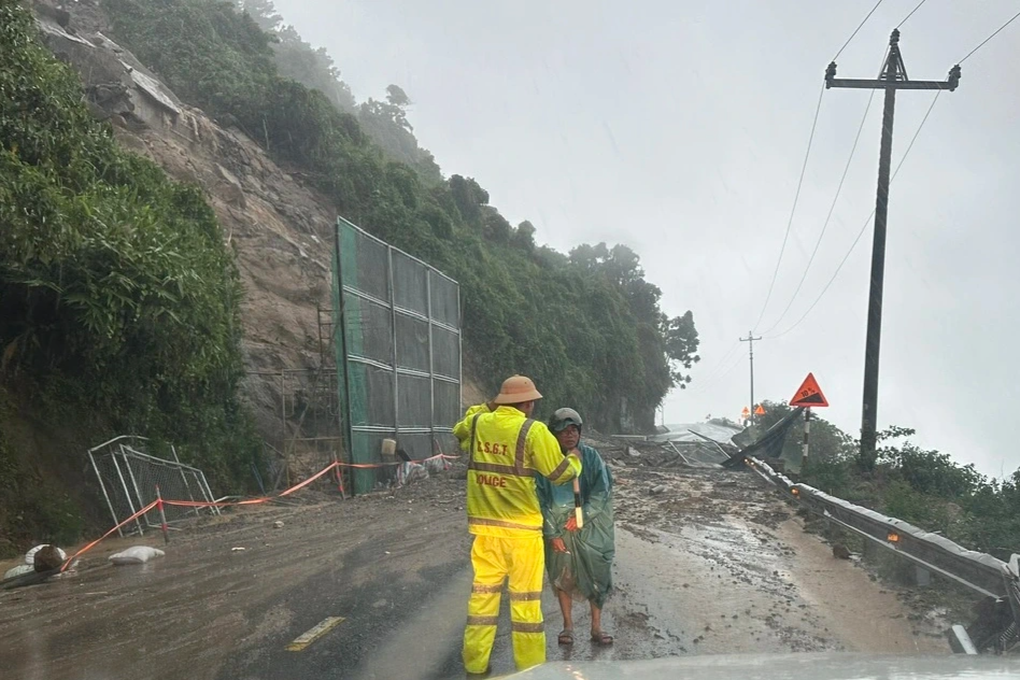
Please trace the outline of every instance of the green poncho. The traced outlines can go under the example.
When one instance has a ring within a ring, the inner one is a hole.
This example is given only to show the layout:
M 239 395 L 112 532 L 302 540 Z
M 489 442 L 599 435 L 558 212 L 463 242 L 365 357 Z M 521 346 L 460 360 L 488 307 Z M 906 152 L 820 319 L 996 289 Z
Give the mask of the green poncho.
M 556 588 L 570 593 L 575 599 L 589 601 L 601 608 L 612 589 L 611 567 L 615 551 L 615 542 L 612 500 L 612 476 L 597 450 L 584 444 L 579 444 L 578 448 L 582 455 L 582 473 L 579 481 L 583 511 L 583 529 L 572 533 L 563 527 L 574 512 L 573 484 L 567 483 L 556 487 L 541 476 L 536 476 L 537 491 L 544 519 L 543 530 L 546 540 L 558 537 L 564 540 L 568 553 L 557 553 L 547 544 L 545 552 L 545 560 L 550 579 Z

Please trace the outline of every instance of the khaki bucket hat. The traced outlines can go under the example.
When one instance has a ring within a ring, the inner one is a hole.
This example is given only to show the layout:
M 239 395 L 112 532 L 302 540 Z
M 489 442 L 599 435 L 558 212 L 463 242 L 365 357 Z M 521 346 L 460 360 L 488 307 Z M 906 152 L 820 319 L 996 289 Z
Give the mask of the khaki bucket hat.
M 528 377 L 519 375 L 515 375 L 505 380 L 502 385 L 500 393 L 492 402 L 499 405 L 523 403 L 543 398 L 537 390 L 533 381 Z

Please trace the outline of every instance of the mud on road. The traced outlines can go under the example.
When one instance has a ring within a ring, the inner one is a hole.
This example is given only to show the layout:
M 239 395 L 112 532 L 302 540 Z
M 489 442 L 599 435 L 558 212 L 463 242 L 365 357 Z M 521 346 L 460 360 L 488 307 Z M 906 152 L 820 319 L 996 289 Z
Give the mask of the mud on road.
M 470 587 L 469 545 L 463 506 L 464 481 L 437 477 L 399 490 L 343 501 L 311 494 L 305 505 L 240 511 L 175 534 L 165 557 L 141 567 L 109 567 L 105 556 L 133 541 L 116 541 L 87 556 L 77 574 L 45 585 L 0 592 L 0 667 L 13 678 L 185 678 L 235 680 L 262 678 L 460 678 L 459 646 Z M 719 470 L 655 469 L 609 454 L 616 482 L 617 555 L 615 573 L 617 591 L 608 604 L 603 626 L 617 637 L 614 647 L 599 649 L 586 640 L 587 615 L 575 610 L 578 641 L 571 650 L 556 645 L 560 614 L 550 592 L 543 599 L 550 659 L 642 659 L 685 654 L 843 650 L 869 652 L 949 653 L 933 629 L 922 631 L 893 593 L 852 562 L 833 558 L 830 547 L 808 533 L 783 500 L 752 474 Z M 492 662 L 497 673 L 512 670 L 506 597 Z M 285 651 L 291 641 L 329 616 L 345 617 L 338 626 L 300 652 Z M 155 535 L 143 542 L 160 546 Z

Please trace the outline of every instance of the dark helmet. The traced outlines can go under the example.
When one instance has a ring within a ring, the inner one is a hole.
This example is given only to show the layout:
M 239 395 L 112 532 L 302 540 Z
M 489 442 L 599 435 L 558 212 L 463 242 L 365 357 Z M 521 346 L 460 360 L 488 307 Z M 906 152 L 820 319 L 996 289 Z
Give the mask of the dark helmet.
M 549 429 L 555 432 L 561 432 L 570 425 L 575 425 L 580 432 L 583 422 L 581 417 L 576 410 L 569 408 L 560 408 L 553 413 L 548 422 Z

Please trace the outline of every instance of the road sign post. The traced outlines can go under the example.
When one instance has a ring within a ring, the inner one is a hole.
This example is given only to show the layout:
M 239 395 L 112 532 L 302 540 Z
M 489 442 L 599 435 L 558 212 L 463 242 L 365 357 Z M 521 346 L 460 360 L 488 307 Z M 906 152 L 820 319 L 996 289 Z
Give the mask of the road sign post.
M 812 373 L 809 373 L 789 403 L 790 407 L 804 407 L 804 431 L 802 449 L 801 471 L 807 463 L 809 452 L 809 443 L 811 412 L 811 407 L 825 407 L 829 405 L 817 382 Z
M 806 408 L 804 412 L 804 428 L 802 448 L 801 471 L 803 471 L 808 459 L 809 451 L 809 444 L 810 424 L 811 412 L 810 408 Z

